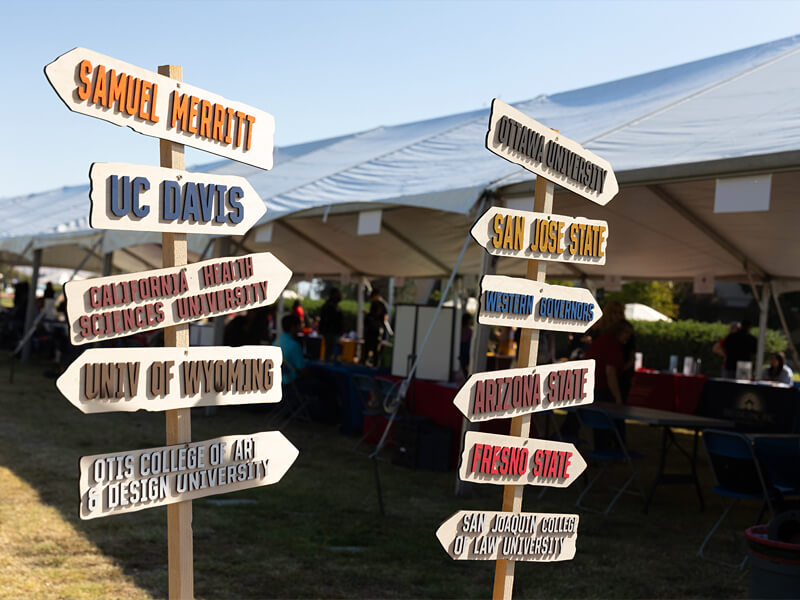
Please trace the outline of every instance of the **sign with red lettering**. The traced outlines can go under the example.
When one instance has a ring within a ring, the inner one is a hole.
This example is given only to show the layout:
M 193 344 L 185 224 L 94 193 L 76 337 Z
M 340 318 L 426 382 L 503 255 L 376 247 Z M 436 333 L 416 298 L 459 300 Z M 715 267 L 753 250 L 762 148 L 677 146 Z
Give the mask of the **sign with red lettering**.
M 90 226 L 96 229 L 104 229 L 233 235 L 243 235 L 266 213 L 266 205 L 244 177 L 194 173 L 173 169 L 117 163 L 93 163 L 90 169 L 91 193 Z
M 277 483 L 289 469 L 300 453 L 280 432 L 272 431 L 243 435 L 227 436 L 203 441 L 103 455 L 86 456 L 80 459 L 80 517 L 84 520 L 131 512 L 209 496 Z
M 74 48 L 45 67 L 45 75 L 57 94 L 70 110 L 130 128 L 140 133 L 193 147 L 263 169 L 272 169 L 273 162 L 274 117 L 263 111 L 156 73 L 84 48 Z
M 619 187 L 610 163 L 570 139 L 538 122 L 498 99 L 492 101 L 489 129 L 486 138 L 486 148 L 501 157 L 600 205 L 605 205 L 618 193 Z
M 239 347 L 210 347 L 118 348 L 111 351 L 104 348 L 87 349 L 56 381 L 59 390 L 71 403 L 84 413 L 148 411 L 160 411 L 191 407 L 265 403 L 275 403 L 281 401 L 281 374 L 282 350 L 275 346 L 243 346 Z
M 467 431 L 459 471 L 460 478 L 465 481 L 501 485 L 537 485 L 553 487 L 568 487 L 585 469 L 587 465 L 573 444 L 539 439 Z
M 477 422 L 500 418 L 506 418 L 561 408 L 585 405 L 593 402 L 595 360 L 590 359 L 546 365 L 472 374 L 456 395 L 452 403 L 471 421 Z
M 439 526 L 436 535 L 445 550 L 454 560 L 505 560 L 539 562 L 550 562 L 570 560 L 575 556 L 579 518 L 578 514 L 532 513 L 516 513 L 493 511 L 462 511 L 456 513 Z
M 481 297 L 478 323 L 485 325 L 510 326 L 533 329 L 541 329 L 557 331 L 586 332 L 601 317 L 602 311 L 589 290 L 557 285 L 550 285 L 533 280 L 493 275 L 485 275 L 481 281 Z
M 64 288 L 67 299 L 67 313 L 71 342 L 76 345 L 114 338 L 269 305 L 275 302 L 291 278 L 291 271 L 270 253 L 258 253 L 235 258 L 218 258 L 178 267 L 173 267 L 138 273 L 67 282 Z
M 517 210 L 499 207 L 491 207 L 480 217 L 471 230 L 472 237 L 489 253 L 493 255 L 527 259 L 579 263 L 591 265 L 605 265 L 608 225 L 604 221 Z

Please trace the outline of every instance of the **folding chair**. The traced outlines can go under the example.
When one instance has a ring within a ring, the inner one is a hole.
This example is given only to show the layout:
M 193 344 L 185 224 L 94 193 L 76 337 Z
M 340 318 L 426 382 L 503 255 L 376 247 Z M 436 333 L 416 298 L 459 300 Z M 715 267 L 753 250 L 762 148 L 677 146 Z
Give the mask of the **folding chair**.
M 362 374 L 354 374 L 352 377 L 361 399 L 362 413 L 364 417 L 388 417 L 386 406 L 386 399 L 392 395 L 397 385 L 395 382 Z M 361 437 L 354 448 L 354 450 L 367 440 L 371 434 L 380 427 L 380 422 L 376 419 L 370 419 L 369 429 L 364 428 Z
M 588 457 L 600 465 L 600 469 L 594 477 L 586 486 L 575 502 L 575 506 L 583 510 L 601 513 L 606 516 L 623 493 L 641 496 L 642 500 L 646 503 L 646 496 L 638 476 L 638 470 L 634 460 L 645 456 L 639 453 L 629 451 L 614 421 L 609 415 L 602 411 L 584 408 L 579 408 L 577 412 L 580 423 L 595 432 L 595 448 L 587 453 Z M 631 474 L 621 487 L 614 488 L 617 492 L 604 510 L 595 509 L 582 504 L 583 499 L 605 472 L 610 463 L 625 463 Z M 599 448 L 597 440 L 604 437 L 615 444 Z M 628 489 L 634 482 L 638 491 Z
M 717 530 L 740 499 L 750 499 L 763 500 L 755 523 L 759 524 L 767 508 L 774 515 L 773 502 L 773 494 L 764 476 L 751 439 L 744 434 L 718 430 L 703 430 L 703 439 L 716 485 L 712 489 L 722 500 L 723 512 L 702 543 L 697 553 L 697 557 L 726 566 L 742 569 L 747 561 L 747 553 L 739 563 L 730 563 L 708 558 L 704 553 L 706 547 Z
M 800 496 L 800 436 L 772 437 L 760 437 L 752 436 L 755 453 L 763 472 L 765 480 L 770 490 L 775 506 L 775 510 L 779 513 L 791 507 L 785 506 L 787 496 Z
M 290 384 L 282 383 L 282 399 L 277 408 L 267 421 L 267 427 L 275 426 L 276 430 L 281 430 L 295 418 L 300 417 L 306 421 L 312 421 L 308 408 L 310 400 L 307 394 L 303 392 L 295 379 Z M 297 371 L 285 361 L 282 366 L 294 372 Z

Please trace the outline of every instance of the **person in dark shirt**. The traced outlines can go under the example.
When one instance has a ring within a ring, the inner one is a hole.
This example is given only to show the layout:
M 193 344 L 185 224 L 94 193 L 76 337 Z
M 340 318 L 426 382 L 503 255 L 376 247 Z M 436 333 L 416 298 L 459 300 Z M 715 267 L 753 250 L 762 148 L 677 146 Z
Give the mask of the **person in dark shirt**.
M 739 330 L 728 335 L 723 342 L 723 349 L 725 354 L 722 376 L 733 380 L 736 376 L 737 361 L 746 361 L 753 362 L 757 348 L 757 341 L 755 337 L 749 333 L 752 324 L 746 319 Z
M 325 360 L 334 360 L 338 354 L 338 342 L 340 337 L 344 331 L 344 321 L 343 314 L 338 305 L 342 298 L 340 290 L 336 288 L 332 288 L 329 293 L 329 297 L 323 305 L 320 311 L 319 333 L 323 336 L 325 344 Z
M 593 341 L 586 355 L 586 359 L 595 359 L 595 400 L 623 404 L 624 399 L 620 384 L 620 377 L 625 366 L 624 347 L 633 336 L 633 327 L 631 323 L 623 319 Z

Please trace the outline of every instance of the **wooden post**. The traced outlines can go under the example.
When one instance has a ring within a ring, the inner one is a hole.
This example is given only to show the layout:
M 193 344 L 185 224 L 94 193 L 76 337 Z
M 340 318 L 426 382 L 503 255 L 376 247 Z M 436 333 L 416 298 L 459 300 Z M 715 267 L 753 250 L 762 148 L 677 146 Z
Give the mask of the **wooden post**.
M 507 560 L 497 560 L 496 565 L 493 594 L 493 600 L 510 600 L 512 597 L 515 561 Z M 539 341 L 539 330 L 523 329 L 520 340 L 518 367 L 536 366 Z M 551 213 L 552 209 L 554 184 L 541 176 L 537 175 L 534 192 L 534 204 L 533 208 L 534 212 Z M 504 493 L 502 511 L 520 513 L 522 508 L 524 485 L 514 486 L 504 486 Z M 530 426 L 531 414 L 511 418 L 510 435 L 527 438 L 530 434 Z M 526 279 L 544 282 L 546 277 L 546 261 L 529 260 L 527 266 Z
M 32 272 L 31 281 L 26 302 L 23 335 L 28 336 L 23 346 L 21 356 L 22 362 L 27 362 L 30 358 L 32 347 L 32 335 L 29 335 L 29 331 L 34 325 L 35 320 L 34 311 L 36 304 L 36 296 L 39 278 L 42 255 L 42 249 L 37 249 L 33 251 Z
M 191 500 L 167 505 L 169 592 L 170 600 L 192 599 L 194 595 L 193 588 L 193 550 L 192 527 L 192 505 Z M 171 445 L 191 441 L 191 412 L 187 409 L 166 410 L 166 444 Z M 185 233 L 162 233 L 162 263 L 164 267 L 187 265 L 187 242 Z M 160 167 L 185 170 L 184 145 L 160 139 Z M 164 328 L 164 347 L 189 347 L 189 328 L 188 323 Z M 163 65 L 158 67 L 158 73 L 182 81 L 182 67 L 173 65 Z

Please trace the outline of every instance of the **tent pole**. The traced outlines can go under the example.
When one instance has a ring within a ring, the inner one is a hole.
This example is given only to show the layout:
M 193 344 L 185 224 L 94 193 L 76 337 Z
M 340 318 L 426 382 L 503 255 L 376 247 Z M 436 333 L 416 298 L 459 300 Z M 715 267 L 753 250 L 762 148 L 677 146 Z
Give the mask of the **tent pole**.
M 387 295 L 388 293 L 387 303 L 388 301 L 388 309 L 390 320 L 393 311 L 395 295 L 395 278 L 393 277 L 389 277 Z
M 357 289 L 357 311 L 356 334 L 356 347 L 359 348 L 363 341 L 364 329 L 364 300 L 365 288 L 366 288 L 363 276 L 359 278 Z M 356 354 L 361 355 L 357 351 Z
M 26 311 L 23 331 L 27 333 L 33 324 L 34 320 L 34 310 L 36 303 L 36 293 L 38 284 L 42 255 L 42 249 L 36 249 L 33 251 L 32 274 L 31 283 L 29 289 L 26 305 Z M 30 359 L 32 340 L 32 335 L 25 342 L 22 350 L 21 361 L 26 362 Z
M 760 377 L 764 361 L 765 346 L 765 342 L 770 295 L 770 287 L 766 282 L 762 286 L 759 305 L 760 312 L 759 317 L 759 329 L 757 343 L 756 361 L 754 368 L 753 379 L 760 379 Z
M 282 319 L 284 315 L 285 309 L 284 295 L 284 291 L 282 291 L 279 296 L 277 302 L 275 329 L 276 332 L 275 345 L 279 344 L 282 333 Z
M 102 273 L 103 277 L 112 275 L 113 271 L 113 252 L 110 252 L 103 255 L 103 269 Z
M 774 280 L 770 280 L 770 286 L 772 293 L 772 295 L 783 330 L 786 337 L 796 370 L 800 368 L 800 358 L 796 347 L 792 340 L 790 331 L 788 327 L 782 307 L 780 303 L 779 295 L 776 290 Z

